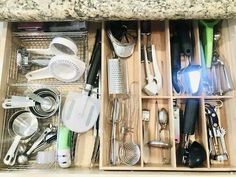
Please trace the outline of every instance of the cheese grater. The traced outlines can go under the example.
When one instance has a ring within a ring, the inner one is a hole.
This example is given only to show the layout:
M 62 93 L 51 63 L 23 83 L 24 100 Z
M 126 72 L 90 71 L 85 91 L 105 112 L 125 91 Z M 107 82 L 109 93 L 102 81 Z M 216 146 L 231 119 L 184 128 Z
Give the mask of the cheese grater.
M 127 65 L 125 60 L 117 59 L 109 59 L 108 62 L 108 80 L 109 94 L 127 94 L 128 92 L 128 78 L 127 69 Z

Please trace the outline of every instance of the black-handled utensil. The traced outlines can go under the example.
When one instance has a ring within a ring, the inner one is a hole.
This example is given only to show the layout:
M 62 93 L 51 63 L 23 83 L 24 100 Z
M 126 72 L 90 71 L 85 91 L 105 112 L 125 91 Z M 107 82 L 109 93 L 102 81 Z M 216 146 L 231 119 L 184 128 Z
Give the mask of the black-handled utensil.
M 172 75 L 172 83 L 174 88 L 177 93 L 181 92 L 180 91 L 179 84 L 178 86 L 177 72 L 181 69 L 180 56 L 180 46 L 178 36 L 173 36 L 171 39 L 171 59 Z
M 189 135 L 193 135 L 195 132 L 195 127 L 197 120 L 199 116 L 199 100 L 197 99 L 187 99 L 186 104 L 184 115 L 184 124 L 183 128 L 184 142 L 183 152 L 182 163 L 189 166 L 191 168 L 197 167 L 202 165 L 202 164 L 206 159 L 206 153 L 204 147 L 199 143 L 195 141 L 192 143 L 190 143 Z
M 186 135 L 193 135 L 195 131 L 195 125 L 197 120 L 199 116 L 199 100 L 197 99 L 187 99 L 186 104 L 184 115 L 184 119 L 183 134 Z
M 89 91 L 91 90 L 93 85 L 95 81 L 99 70 L 100 70 L 101 66 L 101 34 L 100 30 L 97 30 L 95 43 L 91 57 L 90 62 L 90 66 L 87 77 L 86 84 L 86 88 L 84 89 L 89 89 Z

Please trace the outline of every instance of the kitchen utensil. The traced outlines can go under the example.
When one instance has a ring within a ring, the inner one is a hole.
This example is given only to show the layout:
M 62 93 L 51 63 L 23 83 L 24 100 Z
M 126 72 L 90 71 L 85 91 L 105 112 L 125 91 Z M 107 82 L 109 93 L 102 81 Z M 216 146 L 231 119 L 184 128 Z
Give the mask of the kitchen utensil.
M 60 54 L 62 55 L 57 55 L 51 58 L 50 62 L 48 65 L 48 67 L 43 68 L 33 71 L 30 72 L 25 75 L 26 77 L 29 81 L 41 79 L 50 78 L 55 78 L 60 81 L 65 82 L 72 82 L 76 81 L 81 77 L 85 70 L 85 63 L 75 56 L 65 55 Z
M 20 108 L 35 106 L 35 102 L 32 100 L 28 98 L 30 97 L 20 96 L 13 96 L 15 95 L 11 96 L 11 98 L 9 98 L 5 99 L 3 103 L 2 102 L 2 107 L 5 109 Z
M 33 114 L 39 118 L 48 118 L 54 115 L 58 110 L 60 104 L 60 100 L 59 93 L 56 89 L 42 88 L 36 90 L 32 93 L 28 94 L 28 98 L 29 97 L 35 101 L 36 101 L 35 106 L 31 107 L 29 107 L 29 109 Z
M 164 148 L 168 148 L 172 146 L 168 143 L 163 141 L 161 137 L 161 134 L 163 130 L 166 130 L 168 122 L 168 114 L 166 109 L 164 108 L 163 108 L 159 111 L 158 111 L 157 102 L 156 103 L 156 112 L 158 112 L 157 121 L 156 125 L 157 123 L 156 129 L 158 132 L 158 128 L 159 129 L 158 136 L 157 135 L 158 139 L 156 140 L 152 140 L 148 142 L 149 146 L 153 147 Z M 159 123 L 161 127 L 160 130 L 158 127 L 158 123 Z
M 128 80 L 127 65 L 126 61 L 119 59 L 109 59 L 108 62 L 108 82 L 109 94 L 127 94 L 128 92 Z
M 67 128 L 62 125 L 61 125 L 59 129 L 59 135 L 58 142 L 57 155 L 59 166 L 62 168 L 67 168 L 71 166 L 71 156 L 70 152 L 71 150 L 72 132 Z
M 78 51 L 78 49 L 76 45 L 73 40 L 67 37 L 68 38 L 62 37 L 55 37 L 51 42 L 48 49 L 27 49 L 27 51 L 34 54 L 49 55 L 65 55 L 63 54 L 72 55 L 76 55 Z
M 150 46 L 152 47 L 152 60 L 153 64 L 154 74 L 153 80 L 156 82 L 157 86 L 157 92 L 159 92 L 162 86 L 162 77 L 160 72 L 160 68 L 158 67 L 157 58 L 155 47 L 155 45 Z
M 44 67 L 48 66 L 51 56 L 50 58 L 46 58 L 44 57 L 40 59 L 37 56 L 36 58 L 38 59 L 36 59 L 31 56 L 30 55 L 26 49 L 27 48 L 22 47 L 18 49 L 17 52 L 16 62 L 19 69 L 22 73 L 22 74 L 26 74 L 28 70 L 29 71 L 30 71 L 32 66 L 37 66 Z
M 133 54 L 135 45 L 135 38 L 127 32 L 127 27 L 123 25 L 123 27 L 121 27 L 121 30 L 125 30 L 123 32 L 123 36 L 126 40 L 126 42 L 119 41 L 119 40 L 114 37 L 110 28 L 107 28 L 107 34 L 112 44 L 114 50 L 117 56 L 121 58 L 127 58 L 131 56 Z M 129 40 L 127 40 L 128 38 L 128 34 L 129 36 Z
M 205 112 L 207 119 L 208 137 L 209 147 L 210 159 L 212 160 L 216 160 L 220 162 L 228 160 L 229 158 L 226 146 L 225 140 L 225 136 L 226 132 L 224 128 L 220 126 L 220 120 L 219 116 L 218 109 L 223 106 L 223 104 L 221 100 L 216 100 L 220 105 L 217 103 L 214 105 L 210 102 L 207 99 L 207 101 L 205 104 Z
M 149 128 L 150 114 L 150 110 L 146 109 L 144 109 L 142 110 L 143 126 L 143 141 L 144 145 L 143 152 L 143 159 L 144 163 L 148 163 L 150 154 L 149 151 Z
M 177 104 L 177 100 L 174 101 L 173 110 L 174 120 L 175 136 L 175 143 L 179 144 L 180 142 L 180 120 L 181 112 L 180 108 Z
M 194 134 L 195 130 L 195 125 L 199 115 L 199 100 L 197 99 L 187 99 L 186 104 L 184 115 L 184 124 L 183 128 L 184 140 L 184 146 L 182 150 L 183 155 L 182 159 L 182 163 L 189 166 L 191 168 L 200 166 L 206 159 L 206 154 L 205 149 L 201 146 L 203 145 L 197 145 L 200 143 L 192 143 L 190 142 L 190 138 L 189 136 Z M 194 145 L 193 146 L 193 147 L 190 146 Z M 191 160 L 190 158 L 191 156 Z
M 188 162 L 189 160 L 188 164 L 190 168 L 198 167 L 202 165 L 202 164 L 206 159 L 206 152 L 203 146 L 197 142 L 195 141 L 192 143 L 191 144 L 189 148 L 189 157 L 187 158 L 189 158 Z
M 112 131 L 110 149 L 110 161 L 112 165 L 116 165 L 118 161 L 118 156 L 119 144 L 117 138 L 117 123 L 119 119 L 121 110 L 121 105 L 119 104 L 121 104 L 118 99 L 119 98 L 117 98 L 113 100 L 112 117 Z
M 126 101 L 125 109 L 126 115 L 126 126 L 125 128 L 126 130 L 123 142 L 120 147 L 119 150 L 119 157 L 122 163 L 128 165 L 133 165 L 137 164 L 140 158 L 141 154 L 139 145 L 134 142 L 133 137 L 133 124 L 137 121 L 136 118 L 138 115 L 138 110 L 136 105 L 138 101 L 137 102 L 138 97 L 137 92 L 138 88 L 138 84 L 135 82 L 134 82 L 130 84 L 130 90 L 129 94 L 130 96 Z M 129 139 L 126 138 L 129 136 Z
M 19 143 L 21 139 L 25 139 L 29 137 L 35 133 L 37 131 L 38 127 L 38 122 L 35 116 L 33 116 L 30 112 L 26 111 L 19 111 L 12 115 L 8 123 L 8 128 L 10 132 L 11 130 L 14 134 L 15 135 L 14 140 L 5 157 L 3 161 L 5 165 L 14 165 L 15 162 L 13 161 L 16 154 L 15 153 L 16 150 Z
M 146 77 L 147 83 L 144 87 L 143 90 L 147 95 L 152 96 L 157 94 L 158 90 L 158 86 L 156 82 L 154 80 L 152 74 L 151 76 L 150 67 L 148 62 L 147 55 L 146 47 L 144 44 L 144 53 L 145 59 L 144 57 L 145 64 L 145 68 L 147 79 Z
M 200 20 L 200 23 L 204 26 L 203 37 L 204 51 L 205 55 L 205 59 L 206 67 L 209 68 L 210 68 L 212 63 L 213 49 L 213 40 L 214 30 L 214 26 L 218 24 L 220 20 Z
M 78 133 L 82 133 L 87 131 L 93 127 L 97 120 L 100 110 L 100 104 L 98 99 L 94 97 L 91 97 L 91 95 L 88 99 L 86 95 L 81 95 L 81 93 L 77 92 L 69 92 L 67 96 L 63 107 L 62 116 L 62 120 L 65 126 L 71 130 Z M 82 102 L 80 101 L 85 100 L 83 107 L 81 107 Z M 87 98 L 83 98 L 84 97 L 85 97 Z
M 75 132 L 80 133 L 87 131 L 92 128 L 95 124 L 98 118 L 100 111 L 100 101 L 97 97 L 97 92 L 91 93 L 92 90 L 96 80 L 97 75 L 101 65 L 101 38 L 99 30 L 98 30 L 96 35 L 96 39 L 94 48 L 92 54 L 90 68 L 87 76 L 86 83 L 84 90 L 80 93 L 74 92 L 70 92 L 67 97 L 62 111 L 62 120 L 65 126 L 71 130 Z M 74 123 L 77 122 L 77 124 Z
M 44 131 L 43 132 L 33 144 L 30 148 L 26 153 L 27 156 L 29 156 L 37 147 L 41 142 L 42 144 L 42 142 L 45 138 L 45 137 L 48 133 L 52 131 L 53 128 L 52 127 L 50 128 L 51 127 L 46 127 Z
M 172 83 L 174 90 L 178 93 L 180 93 L 180 88 L 178 82 L 177 76 L 177 72 L 181 69 L 180 56 L 180 46 L 178 36 L 174 35 L 176 36 L 171 37 L 171 61 L 172 77 Z
M 99 158 L 100 147 L 100 143 L 99 128 L 99 119 L 98 119 L 94 127 L 94 137 L 95 139 L 93 151 L 91 159 L 90 167 L 94 167 L 96 163 L 100 162 L 99 161 L 98 157 Z
M 229 71 L 224 61 L 220 56 L 218 50 L 218 42 L 220 38 L 220 34 L 216 33 L 214 36 L 214 52 L 213 56 L 212 65 L 211 69 L 210 69 L 212 77 L 212 83 L 213 91 L 212 89 L 213 94 L 217 94 L 222 95 L 234 89 L 233 86 L 233 82 Z
M 54 127 L 46 127 L 44 131 L 43 132 L 28 150 L 26 153 L 24 152 L 20 154 L 17 158 L 17 162 L 20 164 L 27 164 L 28 162 L 29 157 L 32 153 L 39 145 L 40 144 L 43 142 L 47 134 L 53 131 L 56 131 L 53 129 L 57 129 Z

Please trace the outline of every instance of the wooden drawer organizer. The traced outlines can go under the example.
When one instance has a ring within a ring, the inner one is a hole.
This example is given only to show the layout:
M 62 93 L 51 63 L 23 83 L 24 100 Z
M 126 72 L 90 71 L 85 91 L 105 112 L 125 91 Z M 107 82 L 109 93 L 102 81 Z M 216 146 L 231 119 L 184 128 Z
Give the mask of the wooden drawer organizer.
M 141 151 L 141 157 L 139 162 L 134 166 L 130 166 L 122 165 L 112 166 L 109 159 L 110 149 L 111 127 L 108 114 L 110 108 L 109 103 L 107 76 L 107 60 L 112 57 L 112 52 L 109 40 L 106 34 L 105 27 L 106 22 L 102 23 L 102 27 L 97 23 L 89 23 L 90 29 L 88 36 L 88 59 L 91 54 L 93 44 L 96 30 L 93 30 L 98 27 L 102 29 L 102 43 L 101 96 L 100 134 L 100 159 L 99 170 L 135 170 L 144 171 L 148 170 L 153 171 L 236 171 L 236 139 L 234 135 L 236 131 L 234 123 L 236 122 L 235 105 L 236 105 L 235 90 L 223 96 L 209 96 L 202 94 L 197 96 L 181 95 L 177 95 L 173 94 L 171 78 L 170 33 L 169 21 L 152 21 L 152 42 L 155 44 L 159 67 L 161 65 L 161 72 L 163 79 L 163 86 L 160 92 L 157 96 L 147 96 L 142 92 L 142 88 L 145 83 L 144 71 L 144 67 L 141 62 L 141 37 L 140 22 L 136 21 L 137 26 L 138 36 L 137 41 L 133 55 L 127 60 L 129 80 L 129 84 L 134 81 L 138 83 L 138 90 L 139 96 L 137 104 L 138 112 L 136 119 L 136 125 L 134 131 L 134 141 L 139 144 Z M 189 98 L 196 98 L 200 100 L 200 115 L 195 136 L 196 140 L 202 144 L 207 151 L 207 159 L 202 167 L 192 169 L 177 163 L 176 152 L 174 123 L 173 112 L 173 100 L 177 99 L 180 104 L 184 106 L 185 100 Z M 228 161 L 219 165 L 214 165 L 210 164 L 208 147 L 206 123 L 206 119 L 204 111 L 204 104 L 206 100 L 211 100 L 214 99 L 220 99 L 225 103 L 221 111 L 221 122 L 223 126 L 227 131 L 226 140 L 228 152 L 230 157 Z M 163 164 L 161 154 L 163 153 L 158 149 L 151 149 L 150 156 L 148 163 L 144 163 L 144 151 L 142 117 L 142 109 L 147 108 L 151 110 L 150 125 L 150 139 L 154 139 L 156 134 L 155 125 L 155 114 L 154 112 L 156 100 L 159 107 L 164 107 L 168 110 L 169 120 L 169 127 L 170 139 L 172 146 L 167 154 L 170 160 L 169 164 Z M 0 80 L 1 87 L 0 94 L 0 100 L 3 100 L 9 92 L 8 91 L 9 86 L 14 85 L 15 81 L 9 78 L 11 67 L 9 58 L 13 55 L 12 35 L 11 26 L 7 24 L 3 31 L 3 38 L 1 41 L 0 54 L 0 58 L 5 60 L 0 61 L 0 71 L 1 75 Z M 233 30 L 228 25 L 228 21 L 222 22 L 222 37 L 220 45 L 220 53 L 225 60 L 229 63 L 231 73 L 235 84 L 236 74 L 234 67 L 236 63 L 234 50 L 236 42 L 232 42 L 230 37 L 236 28 Z M 200 54 L 199 33 L 198 23 L 193 21 L 194 34 L 195 38 L 195 46 L 194 50 L 196 64 L 201 64 Z M 5 122 L 4 118 L 5 112 L 0 107 L 0 137 L 2 138 Z M 65 93 L 69 90 L 79 90 L 82 88 L 78 85 L 68 86 L 64 92 Z M 0 152 L 3 152 L 3 146 L 0 144 Z M 1 160 L 4 156 L 4 153 L 0 154 Z M 85 166 L 90 167 L 87 163 Z M 77 165 L 75 168 L 79 168 Z
M 163 85 L 158 95 L 156 96 L 148 96 L 141 90 L 146 83 L 144 65 L 141 61 L 141 33 L 140 22 L 137 23 L 138 38 L 134 53 L 127 61 L 129 83 L 134 82 L 138 82 L 138 88 L 139 98 L 136 106 L 139 111 L 138 117 L 133 117 L 133 121 L 136 121 L 136 125 L 134 128 L 134 141 L 140 145 L 141 153 L 140 161 L 134 166 L 127 166 L 120 163 L 117 165 L 111 165 L 109 155 L 110 151 L 111 131 L 111 125 L 108 114 L 109 110 L 109 102 L 107 74 L 107 60 L 112 57 L 112 52 L 108 38 L 105 31 L 105 23 L 102 32 L 102 93 L 101 128 L 101 146 L 100 169 L 107 170 L 149 170 L 172 171 L 232 171 L 236 170 L 236 165 L 235 146 L 236 140 L 234 137 L 235 131 L 234 124 L 236 119 L 234 109 L 236 101 L 234 91 L 232 91 L 223 96 L 209 96 L 203 93 L 196 96 L 186 95 L 176 95 L 173 91 L 171 78 L 171 64 L 170 41 L 171 30 L 169 21 L 151 21 L 151 40 L 153 44 L 155 44 L 157 56 L 158 64 L 160 68 L 163 81 Z M 195 132 L 195 139 L 204 146 L 207 152 L 207 159 L 201 168 L 191 168 L 183 166 L 177 159 L 177 146 L 175 143 L 175 132 L 173 112 L 173 101 L 176 100 L 183 107 L 184 107 L 186 99 L 193 98 L 199 99 L 200 105 L 200 113 Z M 227 130 L 226 140 L 229 156 L 229 160 L 218 165 L 210 163 L 209 157 L 206 122 L 205 109 L 204 105 L 207 100 L 214 100 L 216 99 L 221 99 L 224 103 L 222 108 L 220 110 L 221 124 Z M 155 139 L 156 137 L 155 104 L 157 100 L 159 109 L 163 107 L 168 110 L 169 120 L 169 125 L 168 127 L 172 146 L 166 154 L 169 159 L 169 163 L 164 164 L 162 160 L 162 150 L 157 148 L 150 148 L 149 153 L 150 155 L 148 161 L 144 164 L 144 150 L 142 116 L 142 109 L 150 109 L 150 120 L 149 124 L 150 140 Z M 235 72 L 233 68 L 236 65 L 232 65 L 235 59 L 232 55 L 232 47 L 229 43 L 229 32 L 227 26 L 227 21 L 223 21 L 222 26 L 222 37 L 219 48 L 221 56 L 230 64 L 231 75 L 235 78 Z M 191 21 L 195 38 L 194 53 L 194 63 L 201 65 L 200 50 L 199 27 L 197 21 Z

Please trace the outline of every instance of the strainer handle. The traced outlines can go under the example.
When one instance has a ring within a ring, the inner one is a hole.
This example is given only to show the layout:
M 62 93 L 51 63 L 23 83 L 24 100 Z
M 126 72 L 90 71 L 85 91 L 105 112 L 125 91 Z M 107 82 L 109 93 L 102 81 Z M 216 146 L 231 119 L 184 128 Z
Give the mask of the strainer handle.
M 48 49 L 27 49 L 27 53 L 28 52 L 32 54 L 45 55 L 54 55 L 54 52 L 52 50 Z
M 50 67 L 44 67 L 46 68 L 37 69 L 39 70 L 32 71 L 26 74 L 25 77 L 29 80 L 27 81 L 42 79 L 48 78 L 52 78 L 54 76 L 50 73 L 49 68 Z

